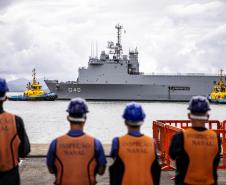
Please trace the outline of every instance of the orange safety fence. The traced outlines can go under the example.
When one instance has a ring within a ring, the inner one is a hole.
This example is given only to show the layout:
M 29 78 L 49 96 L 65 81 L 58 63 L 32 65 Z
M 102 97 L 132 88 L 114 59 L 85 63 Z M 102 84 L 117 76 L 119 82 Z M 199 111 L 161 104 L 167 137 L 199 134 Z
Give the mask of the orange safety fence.
M 159 156 L 162 164 L 162 170 L 171 170 L 175 169 L 174 162 L 174 161 L 170 159 L 169 155 L 169 151 L 170 143 L 172 138 L 175 133 L 192 126 L 190 120 L 156 120 L 158 121 L 153 121 L 153 137 L 157 143 L 158 153 Z M 216 120 L 209 120 L 209 121 L 206 125 L 207 128 L 212 129 L 218 134 L 219 134 L 221 139 L 222 139 L 222 148 L 221 161 L 219 167 L 219 169 L 226 169 L 226 119 L 225 121 L 221 123 L 220 121 Z
M 186 128 L 191 127 L 191 121 L 189 120 L 156 120 L 159 122 L 173 126 L 181 128 Z M 206 122 L 206 128 L 211 129 L 221 129 L 222 125 L 220 121 L 216 120 L 209 120 L 207 124 Z
M 225 119 L 222 123 L 222 129 L 226 130 L 226 121 Z
M 165 156 L 167 151 L 165 150 L 166 146 L 165 145 L 166 141 L 164 140 L 166 140 L 165 133 L 165 127 L 164 123 L 154 121 L 153 124 L 153 138 L 154 138 L 157 145 L 158 153 L 159 156 L 162 162 L 165 163 L 165 161 L 163 161 L 167 158 Z

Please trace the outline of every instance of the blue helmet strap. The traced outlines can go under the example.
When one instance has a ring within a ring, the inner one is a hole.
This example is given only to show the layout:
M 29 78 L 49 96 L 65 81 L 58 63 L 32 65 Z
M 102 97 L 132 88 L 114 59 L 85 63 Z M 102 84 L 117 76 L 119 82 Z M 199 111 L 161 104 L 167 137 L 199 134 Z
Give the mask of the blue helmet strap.
M 143 123 L 143 121 L 134 122 L 126 120 L 126 124 L 130 125 L 131 126 L 141 126 Z
M 85 118 L 76 118 L 68 116 L 68 120 L 72 122 L 85 122 Z
M 208 120 L 208 115 L 195 115 L 191 113 L 190 116 L 191 119 L 198 120 Z
M 76 117 L 68 116 L 68 120 L 72 122 L 85 122 L 86 120 L 86 114 L 84 114 L 83 117 Z

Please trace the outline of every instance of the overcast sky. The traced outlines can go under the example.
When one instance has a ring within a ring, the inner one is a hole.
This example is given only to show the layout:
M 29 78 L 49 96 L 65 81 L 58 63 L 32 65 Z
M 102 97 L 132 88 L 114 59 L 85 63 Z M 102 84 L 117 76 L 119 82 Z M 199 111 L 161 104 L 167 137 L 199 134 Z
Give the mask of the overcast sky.
M 140 70 L 146 73 L 176 73 L 180 72 L 203 73 L 218 73 L 220 68 L 226 69 L 226 0 L 157 0 L 57 0 L 0 0 L 0 77 L 4 77 L 10 80 L 23 77 L 29 78 L 31 73 L 32 68 L 36 67 L 39 77 L 45 77 L 49 79 L 72 80 L 77 78 L 77 74 L 78 67 L 87 66 L 91 42 L 98 42 L 98 46 L 99 52 L 106 48 L 106 42 L 110 40 L 116 41 L 116 35 L 115 24 L 119 23 L 123 25 L 126 31 L 122 39 L 124 54 L 128 53 L 128 50 L 133 48 L 138 47 L 139 54 Z

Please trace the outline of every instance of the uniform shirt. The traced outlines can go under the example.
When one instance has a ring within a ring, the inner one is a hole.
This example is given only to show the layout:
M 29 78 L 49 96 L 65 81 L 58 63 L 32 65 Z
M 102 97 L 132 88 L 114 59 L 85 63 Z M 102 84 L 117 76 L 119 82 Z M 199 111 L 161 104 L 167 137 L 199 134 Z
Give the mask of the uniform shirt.
M 185 152 L 184 147 L 184 141 L 183 132 L 178 132 L 173 136 L 169 150 L 169 154 L 171 158 L 171 159 L 176 160 L 176 175 L 175 184 L 178 185 L 182 185 L 187 171 L 189 163 L 189 158 L 187 153 Z M 221 147 L 221 141 L 219 135 L 218 137 L 218 146 L 219 152 L 215 158 L 214 161 L 213 168 L 213 172 L 215 181 L 214 185 L 217 185 L 217 167 L 219 163 L 220 159 Z M 202 127 L 193 127 L 193 129 L 194 129 L 201 132 L 206 130 L 206 128 Z
M 26 157 L 30 152 L 30 143 L 24 126 L 24 123 L 21 117 L 17 116 L 15 116 L 17 132 L 20 140 L 21 142 L 19 148 L 19 157 Z M 1 105 L 0 110 L 0 114 L 4 113 L 3 107 Z
M 155 147 L 156 148 L 155 152 L 155 156 L 156 156 L 154 161 L 152 165 L 151 172 L 153 179 L 153 181 L 154 185 L 158 185 L 160 182 L 160 178 L 161 168 L 158 161 L 157 152 L 157 148 Z M 119 139 L 120 138 L 116 137 L 112 140 L 112 145 L 111 152 L 110 154 L 112 158 L 116 159 L 118 155 L 119 143 Z M 130 131 L 128 134 L 132 136 L 137 137 L 143 136 L 140 131 Z
M 56 170 L 55 165 L 56 149 L 57 139 L 55 139 L 51 142 L 47 156 L 47 165 L 48 167 L 52 172 L 56 174 Z M 107 161 L 105 156 L 103 147 L 100 141 L 96 139 L 95 140 L 95 157 L 98 166 L 106 166 Z M 67 134 L 72 137 L 76 137 L 81 136 L 85 134 L 82 130 L 70 130 Z
M 21 157 L 25 157 L 29 154 L 30 150 L 30 145 L 29 141 L 24 125 L 22 118 L 18 117 L 20 116 L 15 116 L 16 126 L 18 136 L 21 142 L 19 146 L 18 152 L 18 156 Z M 14 185 L 18 185 L 20 184 L 20 180 L 18 167 L 16 167 L 11 170 L 6 172 L 0 172 L 0 184 Z M 4 113 L 4 110 L 1 104 L 0 106 L 0 114 Z

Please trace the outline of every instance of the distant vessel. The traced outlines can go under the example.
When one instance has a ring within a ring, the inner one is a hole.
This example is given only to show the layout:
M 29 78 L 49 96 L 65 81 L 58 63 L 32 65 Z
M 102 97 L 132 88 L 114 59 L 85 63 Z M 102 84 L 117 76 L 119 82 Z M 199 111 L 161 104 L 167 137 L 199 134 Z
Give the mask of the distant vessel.
M 123 27 L 120 25 L 116 25 L 117 33 L 117 43 L 108 42 L 109 53 L 102 51 L 99 58 L 91 56 L 89 57 L 88 68 L 79 68 L 78 73 L 78 78 L 74 81 L 60 82 L 57 80 L 44 80 L 50 90 L 58 95 L 58 99 L 70 99 L 78 96 L 90 100 L 133 100 L 140 101 L 138 100 L 157 101 L 188 101 L 193 95 L 202 95 L 207 96 L 211 90 L 212 86 L 219 77 L 218 75 L 196 74 L 192 73 L 184 74 L 174 74 L 176 75 L 168 74 L 157 74 L 145 75 L 139 71 L 138 50 L 136 49 L 129 51 L 129 56 L 123 55 L 123 51 L 121 43 L 121 34 Z
M 36 72 L 34 68 L 32 72 L 32 76 L 33 78 L 32 83 L 28 82 L 27 87 L 27 88 L 23 93 L 23 95 L 12 96 L 8 97 L 9 100 L 18 101 L 52 101 L 56 99 L 57 97 L 58 96 L 54 93 L 46 93 L 42 90 L 42 86 L 39 83 L 36 78 Z
M 216 83 L 213 88 L 213 90 L 210 94 L 209 99 L 210 102 L 215 103 L 226 104 L 226 86 L 223 79 L 223 70 L 221 70 L 220 74 L 220 78 Z

